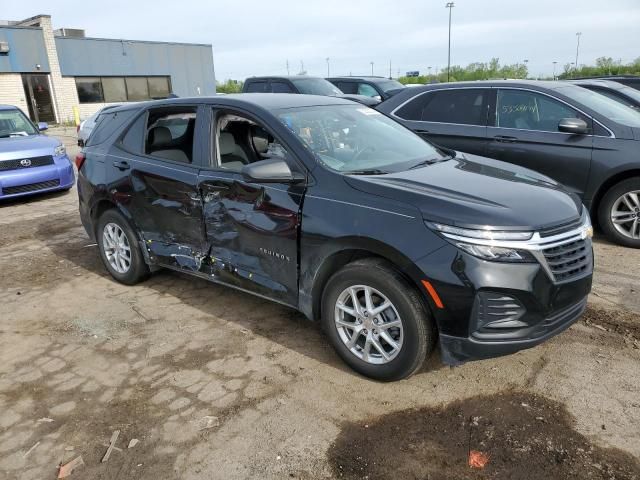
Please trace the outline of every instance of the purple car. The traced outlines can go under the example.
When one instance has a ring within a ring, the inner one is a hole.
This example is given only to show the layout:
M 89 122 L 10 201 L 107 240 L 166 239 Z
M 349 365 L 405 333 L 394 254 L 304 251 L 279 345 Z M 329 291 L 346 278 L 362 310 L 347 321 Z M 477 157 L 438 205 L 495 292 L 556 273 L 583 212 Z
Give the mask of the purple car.
M 75 180 L 73 167 L 64 147 L 59 140 L 42 134 L 41 131 L 47 129 L 47 123 L 40 123 L 36 127 L 21 110 L 14 106 L 0 105 L 0 199 L 11 198 L 40 192 L 71 189 Z

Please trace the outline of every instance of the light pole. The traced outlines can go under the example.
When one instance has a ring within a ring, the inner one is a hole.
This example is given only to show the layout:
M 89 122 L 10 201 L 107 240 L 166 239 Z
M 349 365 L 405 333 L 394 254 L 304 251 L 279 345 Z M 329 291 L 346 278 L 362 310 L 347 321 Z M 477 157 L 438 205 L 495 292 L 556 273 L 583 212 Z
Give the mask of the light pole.
M 449 9 L 449 23 L 448 46 L 448 56 L 447 77 L 447 81 L 448 83 L 450 79 L 450 75 L 451 45 L 451 26 L 452 10 L 454 6 L 454 2 L 448 2 L 445 7 Z
M 576 54 L 575 69 L 577 72 L 578 66 L 579 47 L 580 45 L 580 38 L 582 34 L 582 32 L 578 32 L 576 33 L 577 41 Z
M 429 81 L 430 83 L 432 79 L 431 78 L 431 71 L 432 67 L 430 66 L 429 65 L 428 70 Z
M 371 68 L 371 74 L 373 77 L 374 73 L 374 62 L 370 62 Z
M 327 77 L 330 77 L 330 58 L 328 57 L 326 58 L 327 68 Z
M 556 69 L 557 61 L 553 61 L 553 80 L 556 80 Z
M 525 73 L 525 79 L 526 79 L 528 72 L 527 66 L 529 61 L 528 59 L 524 59 Z

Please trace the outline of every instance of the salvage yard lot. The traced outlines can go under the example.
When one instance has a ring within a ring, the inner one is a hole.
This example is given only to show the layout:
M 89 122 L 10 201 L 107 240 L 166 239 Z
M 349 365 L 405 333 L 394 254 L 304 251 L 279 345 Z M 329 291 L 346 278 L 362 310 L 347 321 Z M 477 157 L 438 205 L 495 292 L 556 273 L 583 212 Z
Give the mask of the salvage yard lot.
M 293 310 L 176 272 L 161 271 L 142 284 L 129 288 L 111 280 L 79 222 L 75 189 L 67 194 L 46 195 L 0 206 L 0 478 L 28 480 L 56 477 L 57 467 L 81 455 L 84 463 L 73 477 L 114 479 L 269 478 L 523 478 L 563 478 L 569 472 L 591 478 L 640 478 L 640 250 L 623 249 L 596 238 L 595 284 L 586 317 L 561 335 L 536 348 L 506 357 L 451 368 L 440 365 L 437 351 L 422 371 L 405 381 L 382 385 L 358 376 L 339 360 L 317 327 Z M 489 453 L 489 462 L 480 474 L 466 466 L 468 448 Z M 114 430 L 121 431 L 117 446 L 106 463 L 100 463 Z M 128 450 L 132 438 L 140 442 Z M 535 463 L 539 470 L 522 468 Z

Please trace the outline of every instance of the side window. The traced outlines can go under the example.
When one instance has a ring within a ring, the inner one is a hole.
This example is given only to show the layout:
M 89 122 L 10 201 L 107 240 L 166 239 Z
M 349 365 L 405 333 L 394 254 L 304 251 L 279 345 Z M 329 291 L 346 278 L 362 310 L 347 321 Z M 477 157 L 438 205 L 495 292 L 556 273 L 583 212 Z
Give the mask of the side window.
M 590 123 L 589 119 L 565 104 L 549 97 L 535 92 L 520 90 L 508 90 L 498 90 L 496 108 L 496 127 L 553 132 L 558 132 L 558 123 L 565 118 L 580 118 Z
M 97 118 L 96 123 L 86 143 L 87 146 L 99 145 L 109 138 L 127 122 L 131 119 L 138 110 L 122 110 L 122 111 L 101 113 Z
M 216 137 L 217 155 L 216 162 L 219 167 L 236 172 L 240 172 L 244 165 L 260 161 L 276 156 L 286 158 L 287 153 L 284 147 L 262 126 L 248 117 L 226 112 L 220 112 L 217 116 L 215 132 Z
M 375 88 L 368 84 L 364 83 L 359 83 L 358 85 L 358 89 L 357 93 L 360 95 L 371 97 L 379 96 L 379 94 L 376 90 Z
M 336 86 L 344 93 L 347 94 L 356 94 L 358 93 L 357 84 L 358 83 L 352 82 L 338 82 Z
M 142 152 L 145 135 L 146 115 L 142 114 L 129 128 L 122 139 L 121 144 L 128 151 L 137 154 L 141 154 Z
M 144 153 L 153 157 L 184 163 L 191 163 L 193 159 L 193 148 L 196 119 L 196 107 L 160 107 L 160 108 L 149 109 L 145 131 Z
M 246 91 L 249 93 L 262 93 L 266 92 L 267 81 L 256 81 L 254 82 L 250 82 L 248 86 Z
M 272 92 L 275 93 L 294 93 L 293 90 L 289 84 L 285 82 L 277 81 L 273 81 L 271 82 Z
M 485 126 L 487 117 L 487 100 L 488 92 L 484 89 L 454 89 L 437 91 L 429 95 L 429 96 L 422 112 L 422 120 L 424 121 L 459 124 Z
M 426 104 L 430 99 L 433 93 L 427 93 L 425 94 L 418 95 L 404 105 L 395 112 L 395 115 L 403 119 L 407 120 L 418 121 L 422 120 L 422 113 Z

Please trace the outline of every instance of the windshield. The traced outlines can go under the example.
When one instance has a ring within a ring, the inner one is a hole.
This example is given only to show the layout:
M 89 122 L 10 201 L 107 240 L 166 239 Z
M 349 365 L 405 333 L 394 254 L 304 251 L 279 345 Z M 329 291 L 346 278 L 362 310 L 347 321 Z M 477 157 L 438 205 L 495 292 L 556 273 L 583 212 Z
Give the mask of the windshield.
M 421 162 L 442 160 L 446 157 L 434 147 L 412 132 L 393 120 L 370 108 L 356 105 L 328 105 L 283 110 L 277 117 L 297 135 L 322 164 L 333 170 L 348 173 L 385 173 L 405 170 Z
M 640 127 L 640 112 L 600 94 L 582 87 L 572 86 L 568 86 L 557 89 L 558 91 L 576 101 L 595 111 L 603 116 L 620 124 L 631 127 Z
M 0 110 L 0 138 L 17 137 L 22 136 L 35 135 L 39 133 L 37 129 L 34 126 L 20 110 L 16 109 L 10 109 L 8 110 Z
M 330 96 L 341 95 L 344 93 L 327 80 L 319 78 L 300 78 L 298 79 L 292 79 L 292 81 L 299 91 L 303 94 L 319 95 Z
M 385 81 L 377 82 L 376 85 L 377 85 L 385 92 L 398 89 L 405 88 L 405 86 L 401 83 L 397 81 L 393 80 L 387 80 Z

